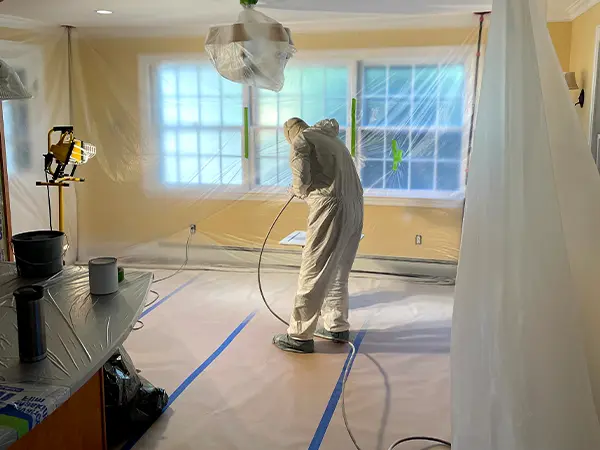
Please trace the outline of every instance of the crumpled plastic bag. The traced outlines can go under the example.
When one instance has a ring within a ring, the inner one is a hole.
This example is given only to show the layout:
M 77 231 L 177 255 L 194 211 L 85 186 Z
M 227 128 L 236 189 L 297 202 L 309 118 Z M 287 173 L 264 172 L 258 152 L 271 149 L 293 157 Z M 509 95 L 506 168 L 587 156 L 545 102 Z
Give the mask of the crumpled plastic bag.
M 212 63 L 221 76 L 231 81 L 278 92 L 283 88 L 285 79 L 284 74 L 285 67 L 296 51 L 291 38 L 291 32 L 276 21 L 251 7 L 245 7 L 239 16 L 238 22 L 232 25 L 212 27 L 206 39 L 205 48 L 210 57 Z
M 105 402 L 107 422 L 107 436 L 110 444 L 122 442 L 129 437 L 135 436 L 142 430 L 150 426 L 162 413 L 168 403 L 168 394 L 162 389 L 155 387 L 138 373 L 130 357 L 123 348 L 119 349 L 104 366 Z

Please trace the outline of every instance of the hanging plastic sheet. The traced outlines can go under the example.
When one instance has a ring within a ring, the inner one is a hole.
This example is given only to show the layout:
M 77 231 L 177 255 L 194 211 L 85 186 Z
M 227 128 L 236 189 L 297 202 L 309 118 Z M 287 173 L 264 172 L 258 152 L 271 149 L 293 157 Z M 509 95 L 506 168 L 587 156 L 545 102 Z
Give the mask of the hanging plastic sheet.
M 298 35 L 299 52 L 286 67 L 284 88 L 278 93 L 233 83 L 218 75 L 198 38 L 128 38 L 102 35 L 84 28 L 73 30 L 72 53 L 73 121 L 77 135 L 97 145 L 96 158 L 80 170 L 87 181 L 76 187 L 78 196 L 79 260 L 103 254 L 113 254 L 128 262 L 180 265 L 185 259 L 189 264 L 219 264 L 256 265 L 261 243 L 274 217 L 287 200 L 290 182 L 289 147 L 281 131 L 285 120 L 298 115 L 311 125 L 325 118 L 335 118 L 341 125 L 340 137 L 350 149 L 355 135 L 355 160 L 367 193 L 365 227 L 357 269 L 396 272 L 400 261 L 438 262 L 451 271 L 458 258 L 469 133 L 473 101 L 478 22 L 474 17 L 471 26 L 425 41 L 426 30 L 418 32 L 425 46 L 407 48 L 416 33 L 402 34 L 393 49 L 323 50 L 329 44 L 314 41 L 310 36 Z M 307 207 L 300 201 L 293 201 L 268 243 L 266 263 L 293 266 L 300 262 L 300 249 L 278 243 L 292 232 L 306 230 Z M 188 242 L 190 224 L 194 224 L 197 231 Z M 353 124 L 352 101 L 356 98 L 356 116 Z M 388 33 L 371 32 L 378 40 Z
M 44 155 L 47 151 L 47 132 L 53 126 L 66 124 L 69 120 L 69 83 L 67 35 L 63 28 L 50 28 L 30 23 L 28 27 L 21 30 L 14 28 L 0 28 L 0 57 L 14 68 L 33 98 L 25 100 L 14 100 L 2 102 L 3 121 L 9 183 L 12 235 L 33 230 L 46 229 L 58 227 L 58 194 L 56 189 L 36 186 L 37 181 L 44 181 Z M 65 201 L 66 232 L 71 245 L 66 256 L 68 262 L 75 261 L 77 253 L 77 219 L 75 190 L 70 188 L 66 190 Z
M 536 0 L 499 0 L 495 1 L 468 183 L 465 223 L 457 283 L 452 338 L 453 447 L 490 450 L 600 448 L 600 429 L 596 408 L 600 407 L 600 379 L 598 341 L 600 287 L 597 282 L 597 258 L 600 248 L 596 235 L 600 225 L 600 211 L 596 205 L 600 194 L 600 180 L 567 91 L 563 75 L 545 25 L 544 15 Z

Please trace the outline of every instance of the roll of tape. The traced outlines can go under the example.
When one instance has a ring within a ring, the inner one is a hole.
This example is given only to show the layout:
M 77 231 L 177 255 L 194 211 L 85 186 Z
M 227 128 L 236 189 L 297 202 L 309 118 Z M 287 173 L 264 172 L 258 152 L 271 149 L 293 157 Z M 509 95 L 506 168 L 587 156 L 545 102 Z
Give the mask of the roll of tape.
M 107 295 L 112 294 L 118 291 L 118 272 L 117 259 L 112 257 L 102 257 L 90 260 L 88 264 L 89 272 L 90 293 L 93 295 Z

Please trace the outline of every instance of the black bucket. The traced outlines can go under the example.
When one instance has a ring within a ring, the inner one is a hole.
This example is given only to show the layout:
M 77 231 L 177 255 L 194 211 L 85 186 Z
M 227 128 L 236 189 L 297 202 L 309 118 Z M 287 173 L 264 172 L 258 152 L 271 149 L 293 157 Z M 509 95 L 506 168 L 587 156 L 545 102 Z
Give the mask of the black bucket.
M 42 278 L 55 275 L 63 269 L 63 241 L 64 233 L 59 231 L 40 230 L 18 234 L 12 237 L 12 242 L 19 276 L 26 278 Z

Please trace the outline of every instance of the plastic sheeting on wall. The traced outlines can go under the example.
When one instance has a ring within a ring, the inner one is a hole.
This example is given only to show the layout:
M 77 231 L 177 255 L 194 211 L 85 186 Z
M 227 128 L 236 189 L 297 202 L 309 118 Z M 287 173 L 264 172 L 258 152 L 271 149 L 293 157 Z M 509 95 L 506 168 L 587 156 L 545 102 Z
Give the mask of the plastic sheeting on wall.
M 598 333 L 600 326 L 600 286 L 597 281 L 597 259 L 600 249 L 597 232 L 600 227 L 600 180 L 569 96 L 537 0 L 495 0 L 467 192 L 466 214 L 456 290 L 452 343 L 453 446 L 460 449 L 502 450 L 600 448 L 600 427 L 596 410 L 600 411 L 600 357 Z
M 54 228 L 58 228 L 58 192 L 51 188 L 49 197 L 46 188 L 36 186 L 36 182 L 44 180 L 44 155 L 47 151 L 47 132 L 51 127 L 69 122 L 69 80 L 66 31 L 61 28 L 43 28 L 23 30 L 0 28 L 0 56 L 14 68 L 34 98 L 26 100 L 6 101 L 2 103 L 10 197 L 12 234 L 50 227 L 48 202 L 50 197 Z M 70 247 L 66 257 L 68 262 L 75 261 L 77 253 L 77 233 L 76 194 L 74 189 L 66 189 L 66 224 Z
M 252 263 L 273 219 L 286 200 L 291 179 L 288 159 L 289 149 L 282 132 L 283 122 L 296 115 L 311 123 L 333 116 L 342 124 L 340 138 L 351 148 L 352 98 L 357 98 L 357 132 L 356 159 L 367 193 L 365 237 L 360 248 L 361 257 L 379 257 L 382 265 L 394 259 L 457 261 L 460 239 L 465 172 L 472 101 L 477 23 L 451 46 L 319 52 L 301 49 L 286 68 L 286 84 L 280 93 L 244 87 L 221 78 L 201 52 L 202 42 L 195 39 L 141 38 L 137 39 L 99 38 L 77 29 L 73 40 L 74 70 L 73 78 L 74 124 L 78 133 L 99 147 L 96 159 L 82 169 L 88 181 L 77 187 L 81 261 L 107 251 L 130 261 L 162 263 L 182 261 L 189 224 L 196 224 L 198 233 L 193 236 L 189 255 L 190 263 Z M 269 244 L 268 262 L 295 263 L 299 254 L 277 244 L 288 234 L 306 228 L 306 210 L 303 202 L 294 202 L 284 215 Z M 249 126 L 246 146 L 243 107 L 249 107 Z
M 70 69 L 66 30 L 4 31 L 2 42 L 10 42 L 17 53 L 9 62 L 22 57 L 33 60 L 24 81 L 38 95 L 29 103 L 15 103 L 5 115 L 11 123 L 8 146 L 13 204 L 13 225 L 15 232 L 49 227 L 46 189 L 34 185 L 42 179 L 47 128 L 72 121 L 76 137 L 96 145 L 97 156 L 77 171 L 87 181 L 67 188 L 67 235 L 81 262 L 94 256 L 115 255 L 130 263 L 178 264 L 183 262 L 190 224 L 195 224 L 198 232 L 190 239 L 189 264 L 256 264 L 257 252 L 272 221 L 288 198 L 287 189 L 291 182 L 288 158 L 289 147 L 281 131 L 285 120 L 298 115 L 311 124 L 330 116 L 341 124 L 340 138 L 352 147 L 353 98 L 357 99 L 355 160 L 366 190 L 365 236 L 361 244 L 359 264 L 372 271 L 397 271 L 399 261 L 441 262 L 443 267 L 457 263 L 459 251 L 470 122 L 472 113 L 478 20 L 473 17 L 473 27 L 445 32 L 418 30 L 405 33 L 370 31 L 359 44 L 348 44 L 343 34 L 333 34 L 317 41 L 311 36 L 298 34 L 298 53 L 286 69 L 286 84 L 280 93 L 246 87 L 221 78 L 203 52 L 203 37 L 120 37 L 82 28 L 72 30 Z M 296 265 L 300 259 L 300 248 L 278 245 L 283 237 L 306 228 L 307 211 L 303 202 L 293 201 L 268 242 L 267 264 Z M 53 226 L 57 227 L 56 191 L 52 191 Z M 243 108 L 248 107 L 247 140 Z M 28 127 L 20 127 L 26 111 Z M 19 143 L 27 134 L 28 145 Z

